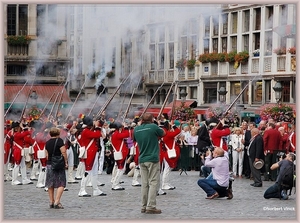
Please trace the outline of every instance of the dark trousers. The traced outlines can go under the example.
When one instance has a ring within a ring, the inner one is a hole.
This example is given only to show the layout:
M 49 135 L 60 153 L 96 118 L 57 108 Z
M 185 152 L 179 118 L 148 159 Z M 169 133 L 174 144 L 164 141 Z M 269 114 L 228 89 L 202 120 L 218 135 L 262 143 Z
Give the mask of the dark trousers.
M 272 165 L 276 160 L 276 153 L 274 156 L 273 153 L 267 153 L 267 155 L 265 157 L 265 167 L 266 171 L 264 175 L 266 181 L 267 180 L 272 179 L 270 180 L 275 181 L 277 176 L 277 170 L 270 170 L 270 168 Z
M 255 185 L 256 184 L 262 184 L 261 175 L 261 171 L 258 169 L 254 168 L 253 164 L 254 160 L 252 161 L 250 157 L 249 158 L 251 172 L 254 180 Z
M 243 170 L 245 177 L 250 177 L 251 173 L 250 165 L 249 162 L 249 158 L 247 153 L 247 149 L 245 149 L 244 153 L 243 166 Z
M 280 198 L 280 188 L 278 184 L 276 182 L 275 184 L 271 186 L 265 191 L 264 196 L 265 199 L 274 198 Z

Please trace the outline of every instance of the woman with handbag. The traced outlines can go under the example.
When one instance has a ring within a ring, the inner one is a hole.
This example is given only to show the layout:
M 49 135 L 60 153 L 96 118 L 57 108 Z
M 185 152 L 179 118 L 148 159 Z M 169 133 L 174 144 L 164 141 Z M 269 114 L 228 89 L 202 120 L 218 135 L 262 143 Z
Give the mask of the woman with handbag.
M 46 181 L 45 185 L 48 189 L 48 193 L 50 201 L 50 208 L 59 209 L 65 209 L 60 202 L 61 197 L 66 186 L 66 175 L 65 170 L 68 166 L 66 149 L 63 141 L 60 137 L 60 129 L 56 128 L 57 127 L 52 127 L 49 132 L 51 137 L 46 143 L 45 147 L 47 160 Z M 56 195 L 54 198 L 54 189 L 57 188 Z M 61 166 L 56 167 L 57 163 Z

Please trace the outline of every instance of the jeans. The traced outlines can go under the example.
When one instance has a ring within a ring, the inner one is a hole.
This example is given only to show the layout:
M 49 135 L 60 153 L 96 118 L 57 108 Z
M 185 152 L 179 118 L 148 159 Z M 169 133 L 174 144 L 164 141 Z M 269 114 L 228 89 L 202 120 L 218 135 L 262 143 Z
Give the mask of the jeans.
M 211 172 L 211 168 L 203 165 L 202 167 L 201 165 L 201 170 L 205 178 L 208 177 Z
M 218 192 L 220 196 L 225 196 L 227 187 L 222 187 L 219 185 L 218 185 L 217 181 L 211 178 L 207 179 L 207 178 L 205 179 L 200 179 L 198 180 L 198 184 L 206 193 L 208 197 Z
M 276 182 L 275 184 L 271 186 L 265 191 L 264 196 L 265 199 L 274 198 L 280 198 L 280 188 L 278 184 Z

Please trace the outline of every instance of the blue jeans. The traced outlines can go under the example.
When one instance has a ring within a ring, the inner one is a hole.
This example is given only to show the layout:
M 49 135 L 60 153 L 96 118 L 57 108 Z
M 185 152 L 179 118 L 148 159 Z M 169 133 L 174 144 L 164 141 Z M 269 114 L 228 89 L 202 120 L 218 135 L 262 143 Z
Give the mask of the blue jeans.
M 218 192 L 221 197 L 225 196 L 227 187 L 222 187 L 219 185 L 218 185 L 217 181 L 211 178 L 207 179 L 208 178 L 204 179 L 200 179 L 198 180 L 198 184 L 206 193 L 208 197 Z
M 264 196 L 265 199 L 274 198 L 280 198 L 280 188 L 278 184 L 276 182 L 275 184 L 271 186 L 265 191 Z
M 201 165 L 201 170 L 205 178 L 208 177 L 211 172 L 211 168 L 203 165 L 202 167 Z

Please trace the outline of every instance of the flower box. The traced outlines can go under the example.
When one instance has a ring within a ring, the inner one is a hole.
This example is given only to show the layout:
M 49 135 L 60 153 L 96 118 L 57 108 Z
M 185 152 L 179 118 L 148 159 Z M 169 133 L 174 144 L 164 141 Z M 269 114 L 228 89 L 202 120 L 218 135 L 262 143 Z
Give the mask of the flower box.
M 28 45 L 30 43 L 31 39 L 29 36 L 21 35 L 19 36 L 7 36 L 7 41 L 8 45 Z
M 278 55 L 282 55 L 286 54 L 286 48 L 284 47 L 279 47 L 281 48 L 277 48 L 273 50 L 274 53 Z
M 288 49 L 288 52 L 291 54 L 296 54 L 296 47 L 292 47 Z

